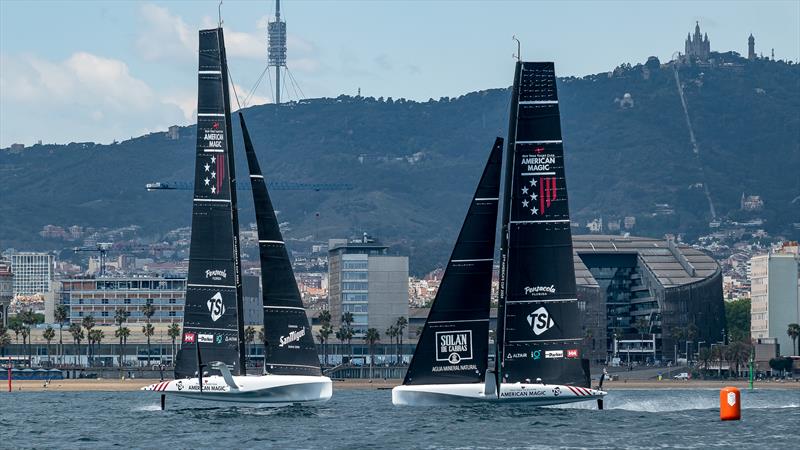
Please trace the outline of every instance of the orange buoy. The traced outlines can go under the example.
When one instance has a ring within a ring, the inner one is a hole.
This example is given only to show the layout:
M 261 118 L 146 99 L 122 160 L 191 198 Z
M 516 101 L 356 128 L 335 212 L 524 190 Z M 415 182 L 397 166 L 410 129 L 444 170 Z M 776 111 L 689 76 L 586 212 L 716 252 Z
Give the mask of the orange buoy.
M 720 392 L 720 419 L 724 421 L 727 420 L 740 420 L 741 416 L 741 398 L 739 389 L 735 387 L 723 387 Z

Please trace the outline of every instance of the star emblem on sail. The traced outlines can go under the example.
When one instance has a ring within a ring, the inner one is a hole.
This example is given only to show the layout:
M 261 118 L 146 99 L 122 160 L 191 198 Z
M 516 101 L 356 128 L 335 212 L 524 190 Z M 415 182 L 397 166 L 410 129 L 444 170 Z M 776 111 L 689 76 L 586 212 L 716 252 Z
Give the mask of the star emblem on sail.
M 557 197 L 556 177 L 550 176 L 541 176 L 537 179 L 533 178 L 529 181 L 531 188 L 539 186 L 539 195 L 535 191 L 529 192 L 528 186 L 524 186 L 521 190 L 525 196 L 521 202 L 523 208 L 530 210 L 531 215 L 543 215 Z M 537 208 L 537 200 L 539 200 Z
M 212 155 L 209 162 L 207 162 L 203 165 L 204 171 L 204 179 L 202 180 L 205 186 L 209 187 L 210 193 L 213 194 L 220 194 L 222 191 L 222 187 L 224 179 L 225 168 L 224 159 L 224 154 L 220 154 L 216 156 Z

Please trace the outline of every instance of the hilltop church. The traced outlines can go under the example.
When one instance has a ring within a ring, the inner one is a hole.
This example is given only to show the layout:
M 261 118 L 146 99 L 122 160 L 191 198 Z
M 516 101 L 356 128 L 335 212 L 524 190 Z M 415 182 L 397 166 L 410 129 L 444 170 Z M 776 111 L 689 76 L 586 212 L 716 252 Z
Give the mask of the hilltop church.
M 701 35 L 699 20 L 696 24 L 694 35 L 688 34 L 685 43 L 685 55 L 691 59 L 696 59 L 704 62 L 708 61 L 710 54 L 710 42 L 706 33 L 705 35 Z

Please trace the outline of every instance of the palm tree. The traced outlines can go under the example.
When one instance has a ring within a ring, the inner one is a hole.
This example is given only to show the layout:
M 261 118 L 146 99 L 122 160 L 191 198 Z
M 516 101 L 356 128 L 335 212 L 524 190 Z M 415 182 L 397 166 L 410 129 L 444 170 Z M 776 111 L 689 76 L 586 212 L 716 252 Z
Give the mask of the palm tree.
M 122 352 L 123 345 L 122 342 L 122 334 L 120 330 L 130 314 L 130 312 L 123 308 L 118 308 L 115 312 L 114 321 L 117 326 L 117 330 L 115 330 L 115 337 L 119 338 L 119 364 L 120 372 L 122 371 L 123 361 L 124 356 Z
M 119 363 L 120 373 L 122 373 L 122 369 L 124 365 L 125 345 L 126 347 L 128 337 L 130 336 L 131 330 L 127 327 L 118 327 L 115 331 L 115 337 L 119 338 L 120 346 L 120 350 Z
M 364 337 L 364 341 L 368 344 L 370 359 L 370 382 L 373 377 L 374 344 L 380 340 L 380 334 L 376 328 L 369 328 L 366 332 Z
M 91 347 L 96 344 L 99 346 L 102 340 L 105 336 L 103 331 L 99 329 L 94 329 L 87 333 L 87 339 L 90 346 Z M 94 357 L 95 353 L 94 348 L 91 353 Z
M 59 363 L 63 365 L 63 353 L 64 349 L 63 344 L 63 324 L 67 321 L 68 317 L 68 309 L 66 305 L 60 304 L 55 308 L 54 315 L 54 319 L 59 325 Z
M 8 329 L 9 329 L 14 332 L 15 336 L 15 344 L 18 345 L 19 343 L 19 335 L 21 334 L 24 327 L 20 321 L 14 321 L 9 325 Z
M 149 367 L 151 360 L 151 338 L 155 332 L 154 326 L 148 322 L 142 327 L 142 331 L 145 336 L 147 340 L 147 364 Z
M 246 346 L 246 360 L 249 353 L 249 352 L 247 348 L 250 343 L 249 347 L 254 342 L 256 335 L 256 329 L 252 326 L 247 326 L 244 331 L 244 334 Z
M 55 330 L 51 327 L 53 326 L 49 326 L 44 330 L 43 334 L 43 338 L 47 341 L 47 346 L 48 362 L 52 361 L 51 360 L 51 351 L 50 353 L 51 341 L 54 339 L 55 335 Z
M 698 357 L 699 359 L 702 363 L 702 367 L 706 370 L 708 369 L 708 365 L 713 356 L 711 350 L 706 347 L 701 349 L 698 353 Z
M 87 350 L 87 365 L 91 367 L 91 355 L 92 347 L 90 338 L 92 329 L 96 326 L 96 322 L 93 316 L 91 315 L 85 316 L 82 320 L 82 325 L 86 330 L 86 335 L 88 343 Z
M 404 331 L 408 324 L 407 320 L 404 316 L 400 316 L 397 320 L 395 325 L 396 325 L 398 333 L 399 348 L 398 357 L 399 362 L 402 363 L 403 361 L 402 355 L 403 349 L 402 350 L 403 343 L 403 339 Z
M 76 356 L 77 354 L 76 364 L 79 364 L 80 346 L 81 341 L 84 339 L 84 333 L 80 324 L 73 323 L 69 325 L 68 331 L 72 336 L 73 340 L 76 345 Z
M 398 335 L 397 328 L 395 325 L 391 325 L 386 331 L 385 333 L 388 338 L 390 338 L 390 342 L 395 345 L 395 352 L 394 350 L 395 356 L 396 356 L 398 352 L 396 340 Z
M 328 323 L 324 323 L 318 332 L 317 337 L 319 341 L 323 348 L 323 356 L 324 366 L 325 364 L 327 367 L 328 361 L 327 343 L 331 334 L 333 334 L 333 330 L 329 322 Z
M 5 356 L 5 347 L 11 344 L 11 340 L 7 328 L 0 323 L 0 356 Z
M 152 303 L 152 299 L 147 299 L 145 306 L 142 309 L 142 313 L 145 317 L 146 325 L 142 327 L 143 332 L 147 338 L 147 349 L 148 353 L 147 358 L 147 364 L 150 365 L 151 353 L 151 338 L 154 334 L 155 330 L 151 323 L 151 320 L 154 315 L 156 311 Z
M 23 327 L 21 331 L 21 332 L 23 339 L 23 346 L 27 348 L 28 350 L 27 354 L 28 358 L 28 367 L 32 367 L 31 362 L 31 352 L 28 338 L 30 337 L 31 329 L 27 327 Z
M 171 340 L 172 348 L 172 358 L 173 366 L 175 365 L 176 343 L 176 339 L 180 336 L 181 332 L 180 326 L 177 322 L 173 322 L 168 328 L 168 333 L 167 333 Z
M 27 337 L 30 338 L 31 336 L 32 328 L 37 322 L 37 318 L 32 310 L 23 310 L 19 316 L 23 324 L 27 329 Z M 28 339 L 28 358 L 29 366 L 31 365 L 32 345 L 32 339 Z
M 795 356 L 796 355 L 800 354 L 800 349 L 797 345 L 797 340 L 800 335 L 800 324 L 794 323 L 788 324 L 787 335 L 791 338 L 793 343 L 793 347 L 798 348 L 795 352 Z
M 319 321 L 321 326 L 327 325 L 325 324 L 330 325 L 332 318 L 329 310 L 322 310 L 318 316 Z

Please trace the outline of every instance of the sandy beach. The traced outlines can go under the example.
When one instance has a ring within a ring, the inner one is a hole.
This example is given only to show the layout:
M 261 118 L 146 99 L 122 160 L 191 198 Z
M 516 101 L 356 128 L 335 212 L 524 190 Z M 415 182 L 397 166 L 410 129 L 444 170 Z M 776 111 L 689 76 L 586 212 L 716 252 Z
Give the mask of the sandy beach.
M 56 392 L 73 391 L 134 391 L 146 385 L 159 381 L 155 379 L 70 379 L 66 380 L 53 380 L 46 387 L 43 381 L 26 380 L 12 381 L 13 392 L 41 392 L 52 391 Z M 624 389 L 719 389 L 725 386 L 733 386 L 743 389 L 748 389 L 748 384 L 746 380 L 702 380 L 680 381 L 669 380 L 659 381 L 638 381 L 607 381 L 604 387 L 609 390 Z M 358 390 L 389 389 L 400 384 L 401 380 L 381 380 L 368 381 L 370 380 L 334 380 L 334 389 Z M 755 389 L 782 389 L 800 392 L 800 382 L 755 382 Z M 7 382 L 3 381 L 0 385 L 3 391 L 7 391 Z

